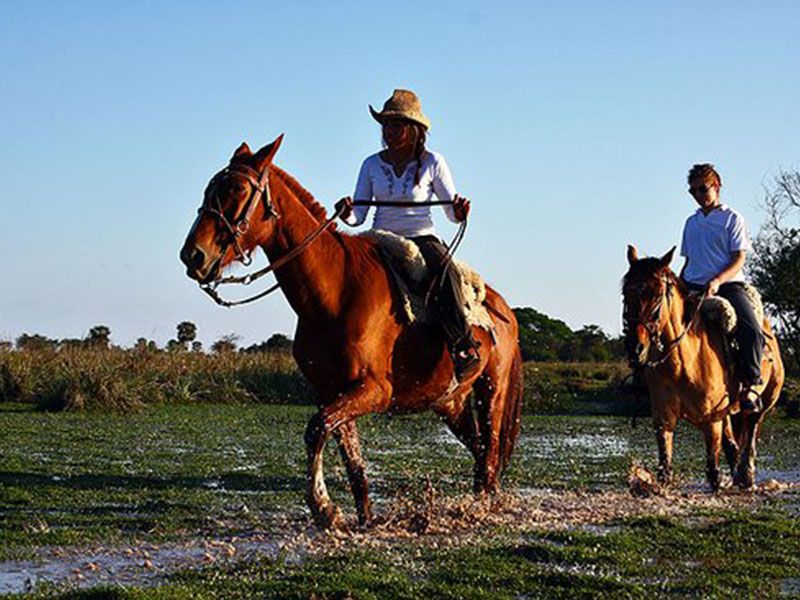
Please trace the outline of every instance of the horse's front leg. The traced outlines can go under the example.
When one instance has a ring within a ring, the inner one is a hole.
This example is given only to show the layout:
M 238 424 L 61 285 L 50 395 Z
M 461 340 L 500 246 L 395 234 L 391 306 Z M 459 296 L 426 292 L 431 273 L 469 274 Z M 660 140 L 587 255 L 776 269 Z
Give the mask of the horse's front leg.
M 371 513 L 368 495 L 368 484 L 365 469 L 365 465 L 361 452 L 358 431 L 354 420 L 341 426 L 333 432 L 339 445 L 340 453 L 345 464 L 360 524 L 365 525 L 371 518 Z
M 655 430 L 658 447 L 658 464 L 657 479 L 660 485 L 669 485 L 672 480 L 672 467 L 673 443 L 675 424 L 674 422 L 661 422 L 657 421 L 655 424 Z
M 309 419 L 305 434 L 305 441 L 307 449 L 307 485 L 306 500 L 315 521 L 320 528 L 329 528 L 340 524 L 341 512 L 331 501 L 324 481 L 323 464 L 323 452 L 325 444 L 332 433 L 360 416 L 373 412 L 379 412 L 385 409 L 389 397 L 376 382 L 368 379 L 359 382 L 350 390 L 341 394 L 333 403 L 322 408 Z
M 736 476 L 736 469 L 739 452 L 739 448 L 736 442 L 733 430 L 731 418 L 729 415 L 724 419 L 722 443 L 727 463 L 730 470 L 731 477 L 735 480 Z
M 714 492 L 718 491 L 720 487 L 719 457 L 722 444 L 723 429 L 723 425 L 722 421 L 715 421 L 704 424 L 703 430 L 706 446 L 706 473 L 707 479 L 711 487 Z

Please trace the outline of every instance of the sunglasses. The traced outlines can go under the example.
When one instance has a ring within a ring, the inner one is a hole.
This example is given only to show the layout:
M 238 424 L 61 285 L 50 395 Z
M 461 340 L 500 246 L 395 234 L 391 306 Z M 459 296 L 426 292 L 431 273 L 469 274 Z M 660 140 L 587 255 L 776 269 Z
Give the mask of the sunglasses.
M 690 187 L 689 190 L 690 194 L 694 195 L 707 193 L 714 186 L 708 186 L 703 184 L 695 187 Z

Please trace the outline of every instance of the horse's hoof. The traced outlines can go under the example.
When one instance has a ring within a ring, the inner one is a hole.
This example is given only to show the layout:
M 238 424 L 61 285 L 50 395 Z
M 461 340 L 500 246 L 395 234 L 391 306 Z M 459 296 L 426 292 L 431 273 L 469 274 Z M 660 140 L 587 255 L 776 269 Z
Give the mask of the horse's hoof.
M 342 529 L 344 525 L 344 519 L 343 514 L 340 508 L 333 504 L 327 504 L 314 513 L 314 520 L 317 527 L 323 530 Z
M 671 471 L 665 471 L 661 469 L 658 469 L 656 477 L 657 483 L 662 487 L 669 487 L 672 483 L 672 475 Z
M 717 469 L 707 471 L 707 480 L 711 488 L 712 493 L 715 493 L 719 491 L 721 484 L 721 480 L 720 471 Z
M 358 516 L 358 523 L 360 527 L 364 529 L 368 529 L 372 526 L 373 518 L 371 511 L 364 513 L 360 513 Z
M 738 486 L 741 490 L 750 490 L 754 489 L 754 471 L 748 470 L 738 470 L 734 478 L 734 484 Z

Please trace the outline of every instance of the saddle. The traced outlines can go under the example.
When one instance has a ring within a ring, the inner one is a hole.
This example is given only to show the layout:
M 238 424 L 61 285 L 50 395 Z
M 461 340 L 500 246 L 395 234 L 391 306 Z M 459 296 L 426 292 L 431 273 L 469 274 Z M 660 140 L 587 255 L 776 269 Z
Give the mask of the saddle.
M 433 275 L 428 268 L 423 257 L 416 244 L 398 235 L 383 230 L 369 230 L 359 235 L 376 243 L 380 254 L 388 271 L 397 285 L 401 298 L 401 313 L 407 324 L 416 322 L 430 324 L 437 323 L 434 313 L 424 302 Z M 454 268 L 462 289 L 466 304 L 462 309 L 467 322 L 471 326 L 481 327 L 493 334 L 493 323 L 484 303 L 486 296 L 486 286 L 480 275 L 465 262 L 454 259 L 450 268 Z

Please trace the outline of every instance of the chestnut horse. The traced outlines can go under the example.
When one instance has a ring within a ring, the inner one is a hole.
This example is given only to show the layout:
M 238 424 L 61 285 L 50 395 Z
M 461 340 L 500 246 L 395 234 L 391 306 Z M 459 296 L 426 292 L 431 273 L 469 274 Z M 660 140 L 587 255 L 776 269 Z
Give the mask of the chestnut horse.
M 691 297 L 685 286 L 669 267 L 675 248 L 660 258 L 638 258 L 636 248 L 628 246 L 629 269 L 623 280 L 625 342 L 631 366 L 644 369 L 644 379 L 649 392 L 659 455 L 658 479 L 663 484 L 671 479 L 673 435 L 678 418 L 686 419 L 703 432 L 706 444 L 706 476 L 713 490 L 720 486 L 719 455 L 722 446 L 735 483 L 744 488 L 753 487 L 755 472 L 756 445 L 760 426 L 766 414 L 777 402 L 784 379 L 784 370 L 777 342 L 766 319 L 763 324 L 768 344 L 762 364 L 762 377 L 766 383 L 762 393 L 763 411 L 744 415 L 738 411 L 738 382 L 726 363 L 723 334 L 714 326 L 708 326 L 697 315 L 699 300 Z
M 346 469 L 360 523 L 367 523 L 371 517 L 364 464 L 355 419 L 370 413 L 410 413 L 429 409 L 438 414 L 474 457 L 474 491 L 493 492 L 499 488 L 499 478 L 510 458 L 519 431 L 522 397 L 522 367 L 516 318 L 502 297 L 487 285 L 487 300 L 494 325 L 494 335 L 478 327 L 472 333 L 480 343 L 481 366 L 477 374 L 460 384 L 455 381 L 453 365 L 440 332 L 435 326 L 404 322 L 395 284 L 383 263 L 373 240 L 341 233 L 332 226 L 324 230 L 300 254 L 274 270 L 277 281 L 298 318 L 293 347 L 294 359 L 313 388 L 318 411 L 309 419 L 305 434 L 307 453 L 307 501 L 313 518 L 321 528 L 339 524 L 342 512 L 332 503 L 325 485 L 322 460 L 324 446 L 331 435 L 336 438 Z M 224 267 L 262 247 L 272 265 L 301 245 L 327 221 L 325 211 L 299 183 L 272 162 L 283 136 L 253 154 L 244 142 L 235 152 L 228 167 L 214 177 L 207 188 L 203 205 L 180 253 L 189 277 L 205 284 L 220 280 Z M 474 405 L 467 399 L 474 390 Z

